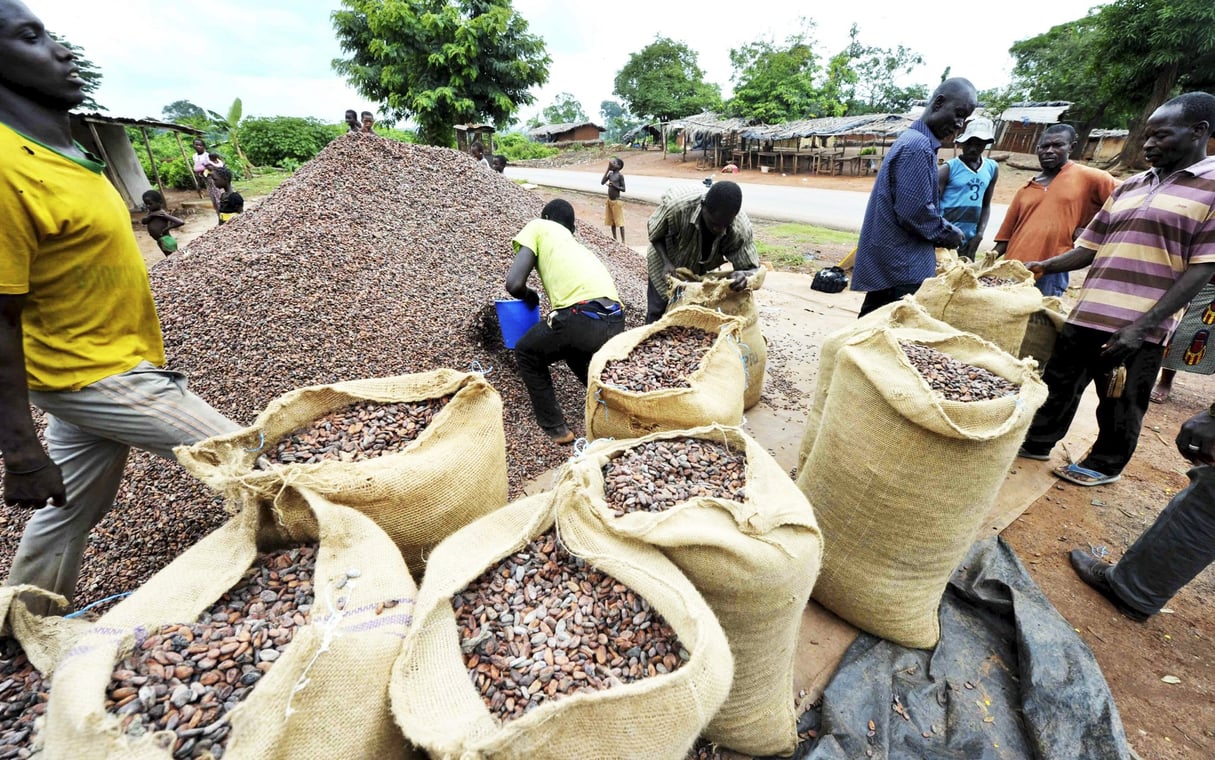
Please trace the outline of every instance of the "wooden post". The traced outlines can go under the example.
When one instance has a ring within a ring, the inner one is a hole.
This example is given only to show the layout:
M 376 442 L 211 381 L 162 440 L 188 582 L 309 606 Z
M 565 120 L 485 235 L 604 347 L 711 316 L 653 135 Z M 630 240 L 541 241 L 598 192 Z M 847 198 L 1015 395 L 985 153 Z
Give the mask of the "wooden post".
M 661 137 L 662 141 L 663 159 L 665 162 L 667 155 L 667 125 L 663 122 L 661 131 L 662 133 Z
M 199 184 L 198 179 L 194 172 L 192 163 L 188 155 L 180 138 L 180 133 L 174 130 L 173 133 L 184 161 L 185 161 L 187 170 L 192 180 L 199 198 L 202 198 L 202 190 Z
M 165 194 L 164 188 L 152 150 L 146 127 L 141 126 L 140 130 L 143 137 L 149 160 L 149 163 L 153 170 L 155 180 L 158 188 L 163 198 Z
M 106 172 L 114 186 L 121 194 L 124 187 L 120 182 L 116 170 L 111 161 L 94 123 L 90 121 L 86 121 L 86 123 L 104 162 L 106 167 Z M 133 199 L 127 197 L 128 203 L 133 203 Z

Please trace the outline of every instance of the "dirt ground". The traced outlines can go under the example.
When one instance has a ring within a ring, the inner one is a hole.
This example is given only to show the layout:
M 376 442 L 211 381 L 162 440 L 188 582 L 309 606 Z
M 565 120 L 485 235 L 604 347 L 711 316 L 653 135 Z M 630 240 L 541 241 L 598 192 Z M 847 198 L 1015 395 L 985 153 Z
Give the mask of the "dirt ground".
M 1186 481 L 1186 464 L 1172 444 L 1180 423 L 1215 400 L 1215 378 L 1180 373 L 1169 402 L 1151 406 L 1135 457 L 1118 483 L 1086 489 L 1059 481 L 1003 532 L 1044 592 L 1092 649 L 1114 693 L 1131 746 L 1141 757 L 1161 760 L 1215 758 L 1215 570 L 1210 567 L 1173 600 L 1168 610 L 1143 625 L 1128 621 L 1074 576 L 1065 555 L 1073 547 L 1088 547 L 1115 562 Z M 664 159 L 659 151 L 588 151 L 564 163 L 580 170 L 599 169 L 613 152 L 625 159 L 625 174 L 698 178 L 712 174 L 672 153 Z M 806 186 L 867 192 L 874 177 L 763 174 L 752 169 L 737 176 L 741 181 L 775 185 Z M 654 206 L 625 200 L 626 242 L 638 252 L 644 251 L 646 221 Z M 540 190 L 547 197 L 565 197 L 573 203 L 580 221 L 603 224 L 603 195 Z M 1003 162 L 994 201 L 1008 204 L 1016 190 L 1035 173 Z M 215 224 L 209 207 L 200 206 L 177 236 L 184 244 Z M 149 267 L 163 257 L 135 219 L 135 227 Z M 1018 460 L 1016 467 L 1052 467 L 1064 461 L 1058 450 L 1053 463 Z M 199 200 L 194 193 L 169 194 L 170 207 Z M 824 263 L 840 259 L 847 250 L 829 250 L 818 259 Z M 1032 167 L 1034 157 L 1014 156 L 1015 163 Z M 762 240 L 766 224 L 756 223 L 756 236 Z M 1160 679 L 1174 675 L 1181 683 L 1169 684 Z

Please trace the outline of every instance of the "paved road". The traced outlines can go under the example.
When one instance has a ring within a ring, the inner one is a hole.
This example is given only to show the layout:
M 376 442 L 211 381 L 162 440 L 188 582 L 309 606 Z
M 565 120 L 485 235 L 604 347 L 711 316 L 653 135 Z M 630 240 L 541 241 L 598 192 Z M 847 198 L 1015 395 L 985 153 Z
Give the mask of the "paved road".
M 860 231 L 868 198 L 867 193 L 806 187 L 795 187 L 739 182 L 743 189 L 745 211 L 751 216 L 757 218 L 813 224 L 841 230 Z M 524 179 L 542 186 L 602 194 L 601 173 L 573 170 L 526 167 L 507 167 L 506 175 L 514 179 Z M 668 188 L 678 184 L 693 185 L 700 183 L 686 178 L 673 178 L 626 174 L 629 199 L 657 203 Z M 993 204 L 987 231 L 987 249 L 991 243 L 991 237 L 998 229 L 1007 209 L 1005 205 Z

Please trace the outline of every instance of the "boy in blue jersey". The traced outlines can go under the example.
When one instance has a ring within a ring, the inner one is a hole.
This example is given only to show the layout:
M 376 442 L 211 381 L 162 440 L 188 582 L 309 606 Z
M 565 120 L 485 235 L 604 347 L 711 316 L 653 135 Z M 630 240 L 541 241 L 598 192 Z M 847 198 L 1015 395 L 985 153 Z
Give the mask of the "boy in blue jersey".
M 998 164 L 989 158 L 984 158 L 983 153 L 994 141 L 994 125 L 989 119 L 979 117 L 968 122 L 965 131 L 954 142 L 961 150 L 961 155 L 940 166 L 938 172 L 943 218 L 961 229 L 966 239 L 958 251 L 959 256 L 972 260 L 983 237 L 990 215 L 992 197 L 998 177 Z

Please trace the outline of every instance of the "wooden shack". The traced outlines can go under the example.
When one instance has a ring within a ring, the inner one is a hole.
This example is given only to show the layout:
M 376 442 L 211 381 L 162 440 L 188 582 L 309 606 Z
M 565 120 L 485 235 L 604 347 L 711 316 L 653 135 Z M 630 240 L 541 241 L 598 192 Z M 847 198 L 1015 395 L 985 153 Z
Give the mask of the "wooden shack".
M 607 130 L 603 127 L 589 121 L 584 122 L 543 125 L 527 131 L 529 139 L 538 142 L 570 145 L 575 144 L 587 145 L 601 142 L 600 134 Z
M 1018 153 L 1034 153 L 1039 139 L 1044 131 L 1050 126 L 1059 123 L 1063 115 L 1073 103 L 1066 101 L 1054 101 L 1052 102 L 1030 102 L 1014 104 L 1001 113 L 997 124 L 994 150 Z
M 469 124 L 454 125 L 458 150 L 466 153 L 474 142 L 480 141 L 484 150 L 484 154 L 487 159 L 494 155 L 493 135 L 495 134 L 495 128 L 488 124 Z
M 105 173 L 131 211 L 143 208 L 142 194 L 153 187 L 142 166 L 127 132 L 127 126 L 140 130 L 156 184 L 163 195 L 165 190 L 152 152 L 147 129 L 165 129 L 176 133 L 182 156 L 188 166 L 192 163 L 180 139 L 181 132 L 193 136 L 203 134 L 201 130 L 173 123 L 150 119 L 139 119 L 109 116 L 95 113 L 71 113 L 70 121 L 73 138 L 92 154 L 102 159 L 106 166 Z

